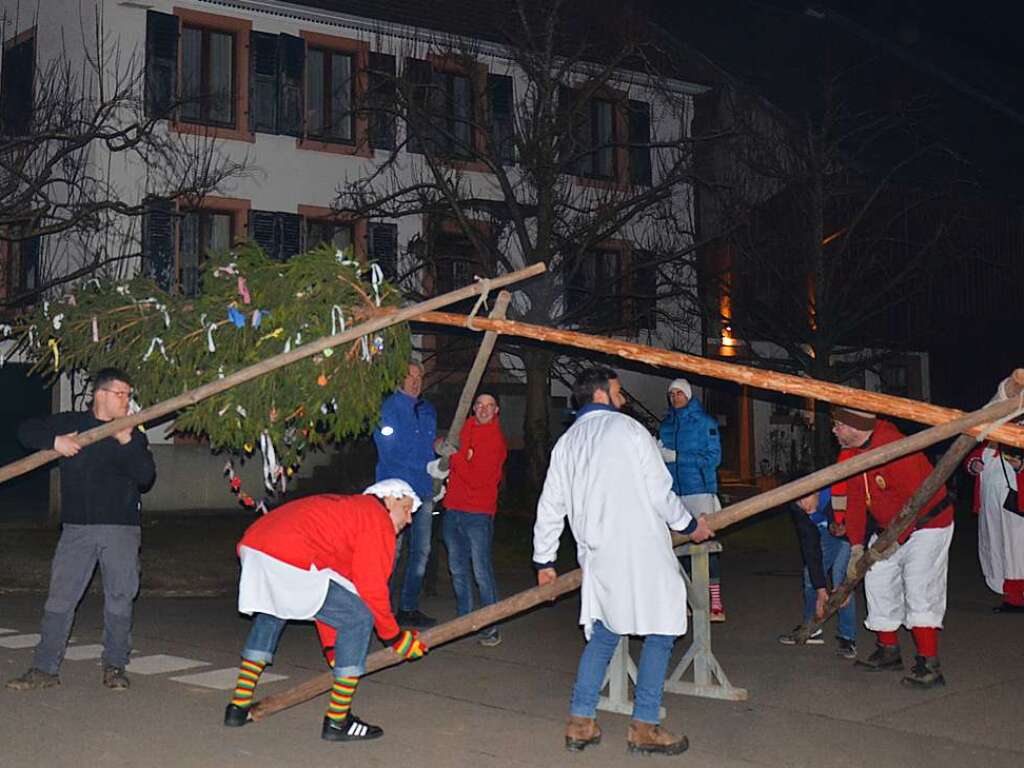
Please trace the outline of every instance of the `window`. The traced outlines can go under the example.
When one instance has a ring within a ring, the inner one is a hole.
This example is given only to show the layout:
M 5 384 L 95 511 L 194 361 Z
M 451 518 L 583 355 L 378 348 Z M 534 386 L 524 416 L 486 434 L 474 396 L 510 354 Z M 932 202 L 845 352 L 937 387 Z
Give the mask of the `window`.
M 372 222 L 368 225 L 367 234 L 368 261 L 377 263 L 381 267 L 386 279 L 394 282 L 399 278 L 398 265 L 397 225 L 389 222 Z
M 40 265 L 41 236 L 33 236 L 20 239 L 3 240 L 0 249 L 0 298 L 8 300 L 36 290 L 41 286 Z M 16 229 L 20 230 L 19 234 L 23 236 L 29 233 L 29 228 L 25 225 L 17 225 Z
M 565 293 L 566 319 L 574 323 L 588 325 L 598 328 L 622 328 L 625 324 L 624 303 L 622 299 L 623 277 L 623 257 L 621 251 L 600 249 L 588 252 L 568 266 L 565 276 Z
M 286 261 L 301 251 L 301 218 L 298 214 L 254 210 L 249 213 L 249 236 L 270 258 L 280 261 Z
M 406 76 L 413 88 L 409 130 L 410 138 L 407 146 L 410 152 L 425 153 L 454 157 L 471 155 L 476 147 L 474 132 L 475 99 L 473 81 L 469 76 L 460 72 L 435 71 L 430 61 L 410 60 L 406 64 L 407 72 Z
M 34 109 L 35 33 L 30 33 L 18 42 L 17 38 L 5 43 L 2 58 L 2 73 L 0 73 L 0 131 L 5 136 L 24 135 L 30 131 Z
M 650 104 L 639 101 L 629 100 L 629 144 L 630 180 L 633 184 L 648 186 L 652 185 L 651 151 L 650 147 L 651 137 L 651 109 Z
M 181 34 L 181 80 L 180 85 L 181 119 L 192 123 L 217 126 L 235 127 L 235 35 L 231 32 L 188 26 L 183 26 Z
M 336 222 L 323 219 L 307 218 L 305 222 L 305 249 L 309 250 L 324 245 L 330 245 L 339 250 L 346 252 L 354 246 L 354 224 L 343 222 Z
M 503 164 L 512 165 L 515 161 L 514 102 L 512 77 L 489 74 L 487 80 L 488 113 L 492 154 Z
M 578 168 L 580 175 L 596 178 L 614 178 L 616 174 L 614 147 L 614 123 L 615 109 L 612 102 L 600 99 L 593 99 L 590 104 L 589 115 L 589 142 L 581 159 Z
M 396 145 L 396 124 L 394 115 L 396 108 L 396 61 L 393 55 L 378 53 L 369 53 L 368 86 L 366 96 L 366 104 L 368 111 L 368 134 L 370 148 L 392 150 Z
M 616 126 L 620 110 L 620 103 L 607 98 L 593 97 L 582 103 L 579 91 L 562 87 L 559 92 L 559 108 L 565 116 L 565 133 L 561 139 L 560 156 L 563 172 L 587 178 L 615 180 L 622 169 L 623 162 L 617 155 L 619 137 Z
M 178 266 L 178 277 L 177 282 L 183 295 L 196 296 L 200 291 L 200 266 L 210 254 L 231 249 L 235 221 L 233 213 L 198 209 L 182 211 L 179 229 Z
M 306 131 L 310 137 L 331 141 L 354 142 L 354 55 L 318 48 L 308 48 L 306 55 L 306 100 L 307 106 Z

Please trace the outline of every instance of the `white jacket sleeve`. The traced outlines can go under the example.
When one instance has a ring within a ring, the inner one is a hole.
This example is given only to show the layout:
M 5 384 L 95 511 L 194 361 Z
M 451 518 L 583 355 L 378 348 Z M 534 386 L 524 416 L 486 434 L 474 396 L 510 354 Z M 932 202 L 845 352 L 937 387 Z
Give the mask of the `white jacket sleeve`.
M 674 463 L 676 460 L 677 454 L 675 450 L 666 447 L 661 440 L 658 440 L 657 445 L 663 461 L 667 464 Z
M 561 472 L 562 459 L 557 445 L 552 455 L 542 492 L 538 504 L 534 532 L 534 542 L 533 563 L 538 564 L 553 563 L 556 559 L 560 539 L 565 523 L 565 519 L 569 509 L 567 494 L 568 490 Z
M 672 490 L 672 478 L 663 459 L 657 443 L 646 431 L 641 428 L 636 431 L 637 439 L 635 449 L 639 458 L 646 488 L 653 507 L 672 530 L 683 531 L 693 521 L 693 517 L 680 498 Z

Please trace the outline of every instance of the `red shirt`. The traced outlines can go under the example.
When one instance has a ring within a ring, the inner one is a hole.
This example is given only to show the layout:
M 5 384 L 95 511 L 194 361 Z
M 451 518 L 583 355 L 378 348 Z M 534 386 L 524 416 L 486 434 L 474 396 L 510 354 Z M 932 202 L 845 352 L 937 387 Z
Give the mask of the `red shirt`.
M 495 515 L 497 506 L 498 488 L 502 475 L 503 466 L 507 457 L 507 445 L 497 418 L 485 424 L 479 423 L 475 416 L 470 416 L 461 430 L 459 451 L 450 457 L 450 474 L 445 500 L 446 508 L 459 511 Z
M 394 638 L 400 631 L 391 611 L 388 586 L 394 560 L 396 537 L 394 525 L 386 508 L 377 497 L 370 495 L 346 496 L 323 494 L 294 500 L 275 509 L 251 524 L 238 544 L 258 550 L 276 559 L 304 570 L 314 565 L 319 569 L 330 568 L 353 583 L 363 601 L 373 614 L 377 633 L 383 639 Z
M 920 486 L 934 468 L 922 452 L 916 452 L 848 479 L 846 524 L 847 536 L 851 544 L 864 544 L 868 513 L 883 530 L 888 526 L 911 496 Z M 850 452 L 851 456 L 898 440 L 904 437 L 893 423 L 880 419 L 866 444 L 859 449 Z M 943 511 L 921 524 L 921 528 L 939 528 L 949 526 L 953 518 L 952 505 L 946 504 Z M 932 509 L 946 501 L 946 489 L 942 487 L 927 503 L 921 513 L 922 517 L 927 515 Z M 899 539 L 904 543 L 916 529 L 912 526 Z

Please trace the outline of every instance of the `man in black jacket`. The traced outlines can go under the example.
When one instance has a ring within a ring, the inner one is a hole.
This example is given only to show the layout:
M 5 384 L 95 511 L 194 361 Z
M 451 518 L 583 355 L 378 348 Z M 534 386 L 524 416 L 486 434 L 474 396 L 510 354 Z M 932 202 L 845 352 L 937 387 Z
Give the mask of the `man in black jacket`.
M 68 412 L 24 422 L 18 432 L 19 441 L 32 450 L 54 449 L 61 455 L 62 533 L 53 559 L 50 585 L 41 626 L 41 638 L 35 650 L 32 666 L 23 676 L 8 681 L 6 688 L 26 691 L 60 684 L 58 673 L 78 604 L 99 562 L 104 587 L 103 684 L 113 690 L 127 690 L 129 683 L 124 671 L 130 656 L 133 602 L 139 587 L 140 496 L 155 480 L 155 465 L 143 431 L 130 428 L 83 448 L 74 440 L 75 435 L 127 415 L 131 396 L 130 378 L 122 371 L 110 368 L 99 371 L 93 378 L 93 401 L 90 411 Z

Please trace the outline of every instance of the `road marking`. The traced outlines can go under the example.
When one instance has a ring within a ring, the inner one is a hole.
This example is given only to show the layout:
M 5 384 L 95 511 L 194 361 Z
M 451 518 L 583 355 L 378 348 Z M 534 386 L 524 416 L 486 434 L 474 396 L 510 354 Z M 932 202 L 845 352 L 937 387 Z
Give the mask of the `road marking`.
M 0 637 L 0 647 L 15 649 L 22 649 L 36 646 L 39 642 L 41 636 L 37 633 L 35 634 L 19 634 Z
M 238 677 L 238 666 L 208 671 L 200 673 L 169 678 L 177 682 L 225 691 L 235 689 Z M 265 672 L 260 677 L 260 684 L 268 683 L 287 679 L 289 676 Z
M 162 674 L 205 666 L 211 666 L 209 662 L 163 654 L 139 657 L 131 660 L 126 668 L 129 673 L 147 675 Z
M 0 635 L 16 633 L 18 630 L 9 629 L 5 628 L 0 628 Z
M 69 646 L 65 653 L 65 659 L 75 661 L 97 659 L 101 657 L 103 650 L 103 644 L 87 644 L 78 646 Z

